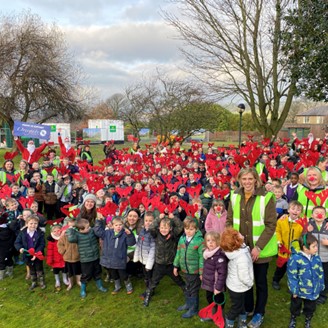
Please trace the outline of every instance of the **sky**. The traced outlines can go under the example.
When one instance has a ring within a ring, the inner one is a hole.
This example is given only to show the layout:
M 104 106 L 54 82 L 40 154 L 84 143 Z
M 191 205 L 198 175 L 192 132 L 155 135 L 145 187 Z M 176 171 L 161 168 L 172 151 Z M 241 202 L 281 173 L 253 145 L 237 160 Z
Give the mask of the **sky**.
M 75 60 L 82 68 L 86 76 L 85 86 L 93 89 L 98 99 L 103 100 L 118 92 L 123 92 L 125 88 L 136 83 L 141 80 L 143 76 L 150 76 L 155 74 L 157 68 L 164 72 L 174 72 L 178 74 L 180 65 L 184 59 L 178 49 L 181 44 L 175 39 L 176 31 L 166 23 L 161 14 L 161 10 L 171 10 L 166 0 L 12 0 L 1 3 L 1 15 L 17 14 L 24 10 L 29 9 L 31 13 L 39 15 L 44 23 L 54 23 L 64 32 L 70 52 L 74 55 Z

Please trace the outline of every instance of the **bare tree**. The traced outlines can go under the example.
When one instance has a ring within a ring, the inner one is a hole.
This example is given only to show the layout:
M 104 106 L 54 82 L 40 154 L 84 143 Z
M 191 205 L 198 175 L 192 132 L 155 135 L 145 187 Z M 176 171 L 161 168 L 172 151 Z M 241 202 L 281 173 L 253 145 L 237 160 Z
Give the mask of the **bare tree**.
M 90 113 L 87 114 L 87 118 L 94 119 L 114 119 L 115 117 L 114 113 L 111 106 L 110 107 L 106 100 L 95 105 L 90 112 Z
M 127 99 L 126 98 L 123 94 L 117 93 L 113 95 L 105 101 L 106 105 L 111 109 L 113 116 L 113 118 L 117 119 L 121 118 L 119 116 L 122 109 L 126 104 Z
M 163 13 L 169 22 L 175 27 L 186 44 L 182 51 L 188 61 L 191 72 L 211 89 L 213 93 L 221 97 L 236 97 L 244 99 L 251 110 L 253 119 L 258 129 L 266 136 L 276 135 L 281 128 L 287 116 L 295 91 L 295 80 L 286 80 L 283 67 L 279 60 L 281 52 L 281 35 L 284 29 L 283 17 L 290 4 L 291 0 L 170 0 L 179 6 L 180 17 L 169 12 Z
M 148 112 L 149 97 L 144 91 L 144 87 L 142 83 L 137 84 L 132 86 L 127 87 L 125 91 L 125 101 L 122 101 L 119 112 L 119 118 L 130 125 L 133 131 L 134 136 L 140 139 L 140 129 L 146 127 L 148 124 Z
M 220 117 L 218 107 L 204 100 L 204 93 L 200 87 L 195 85 L 190 81 L 184 81 L 171 79 L 157 71 L 157 75 L 142 81 L 136 85 L 128 88 L 126 91 L 126 97 L 127 101 L 120 112 L 120 117 L 132 126 L 135 136 L 139 137 L 139 130 L 144 127 L 148 127 L 160 136 L 160 142 L 165 141 L 171 141 L 170 136 L 174 133 L 185 139 L 191 136 L 195 133 L 201 130 L 215 130 L 218 126 Z
M 59 117 L 70 119 L 81 117 L 84 111 L 84 105 L 85 95 L 80 87 L 81 70 L 74 62 L 68 51 L 62 34 L 55 25 L 45 25 L 39 17 L 27 11 L 17 15 L 0 17 L 0 104 L 1 108 L 0 118 L 8 123 L 10 128 L 13 128 L 14 120 L 42 122 Z

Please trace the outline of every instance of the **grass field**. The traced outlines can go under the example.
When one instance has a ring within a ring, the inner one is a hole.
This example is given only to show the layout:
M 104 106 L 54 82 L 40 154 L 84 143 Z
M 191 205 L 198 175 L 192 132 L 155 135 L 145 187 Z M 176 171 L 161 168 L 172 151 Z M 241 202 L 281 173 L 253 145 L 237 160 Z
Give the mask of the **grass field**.
M 54 293 L 54 280 L 52 272 L 45 265 L 47 289 L 43 290 L 37 289 L 33 292 L 28 290 L 29 282 L 25 282 L 25 266 L 17 266 L 14 270 L 14 279 L 10 280 L 7 278 L 0 282 L 0 328 L 23 327 L 36 327 L 81 328 L 85 327 L 152 328 L 160 328 L 173 327 L 180 328 L 194 327 L 205 328 L 215 327 L 214 323 L 203 323 L 196 317 L 188 320 L 180 318 L 181 314 L 175 309 L 184 302 L 182 292 L 167 277 L 161 282 L 148 308 L 144 308 L 138 296 L 144 291 L 143 279 L 132 279 L 135 291 L 132 295 L 127 295 L 124 291 L 114 296 L 109 293 L 104 294 L 97 291 L 93 281 L 87 287 L 87 298 L 82 301 L 79 296 L 79 290 L 76 286 L 70 291 L 63 290 L 58 293 Z M 282 282 L 282 290 L 278 292 L 269 287 L 269 298 L 263 328 L 284 328 L 288 326 L 289 318 L 289 296 L 286 284 L 286 277 Z M 319 306 L 313 321 L 313 328 L 328 327 L 328 304 Z M 102 146 L 92 146 L 91 150 L 96 163 L 103 158 Z M 270 284 L 274 269 L 274 262 L 271 262 L 268 278 Z M 200 291 L 201 306 L 206 306 L 205 293 Z M 298 321 L 297 327 L 304 327 L 304 318 L 300 317 Z M 0 150 L 0 163 L 2 163 L 5 150 Z M 113 288 L 113 284 L 105 283 L 105 287 Z M 19 162 L 20 156 L 15 158 L 15 163 Z
M 15 278 L 11 280 L 7 278 L 0 282 L 0 327 L 56 327 L 60 328 L 69 327 L 73 328 L 88 327 L 124 327 L 128 328 L 141 327 L 150 328 L 193 327 L 206 328 L 215 327 L 214 323 L 206 323 L 200 322 L 199 318 L 185 319 L 180 318 L 181 313 L 177 312 L 176 308 L 183 303 L 182 292 L 167 277 L 161 282 L 148 308 L 144 308 L 138 296 L 143 292 L 143 279 L 133 279 L 134 293 L 127 296 L 124 290 L 117 295 L 113 296 L 109 292 L 105 294 L 97 291 L 94 282 L 89 283 L 87 289 L 87 296 L 85 300 L 81 300 L 79 296 L 79 290 L 76 286 L 70 291 L 63 290 L 58 293 L 54 293 L 54 281 L 53 274 L 46 267 L 46 279 L 47 287 L 44 291 L 36 288 L 34 292 L 28 290 L 29 282 L 24 281 L 25 271 L 24 266 L 17 266 L 14 271 Z M 266 315 L 263 327 L 283 328 L 288 326 L 289 318 L 289 296 L 284 279 L 281 291 L 275 291 L 270 288 Z M 328 316 L 327 305 L 320 305 L 313 320 L 313 328 L 328 327 Z M 205 293 L 200 290 L 201 306 L 206 306 Z M 304 318 L 300 317 L 297 327 L 304 327 Z M 112 290 L 114 285 L 106 282 L 104 285 Z M 273 265 L 271 265 L 269 276 L 270 281 L 273 273 Z

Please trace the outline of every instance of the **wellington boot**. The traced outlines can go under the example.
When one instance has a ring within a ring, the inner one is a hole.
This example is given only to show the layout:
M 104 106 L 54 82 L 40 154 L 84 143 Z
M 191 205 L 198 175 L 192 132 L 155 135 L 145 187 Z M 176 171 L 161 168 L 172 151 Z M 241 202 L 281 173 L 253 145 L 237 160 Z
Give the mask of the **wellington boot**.
M 99 280 L 96 280 L 96 284 L 99 291 L 103 292 L 107 292 L 109 290 L 105 288 L 104 288 L 102 284 L 102 280 L 101 279 L 97 279 Z
M 187 318 L 191 318 L 194 316 L 198 314 L 199 308 L 199 298 L 197 297 L 189 297 L 187 303 L 189 307 L 188 311 L 182 315 L 182 318 L 189 319 Z
M 32 283 L 30 287 L 29 286 L 29 290 L 33 291 L 37 286 L 37 276 L 35 275 L 31 275 L 31 279 Z
M 80 296 L 83 300 L 86 296 L 86 283 L 81 282 Z
M 177 311 L 185 311 L 189 310 L 190 305 L 189 303 L 189 299 L 187 296 L 185 299 L 185 304 L 182 305 L 177 308 Z
M 118 279 L 114 281 L 114 289 L 111 294 L 114 295 L 118 294 L 118 293 L 121 289 L 121 283 L 119 279 Z
M 129 279 L 123 283 L 125 283 L 126 290 L 128 295 L 132 294 L 133 292 L 133 287 L 131 282 Z
M 143 304 L 144 304 L 145 307 L 148 307 L 153 293 L 151 289 L 148 289 L 147 288 L 146 293 Z
M 45 289 L 46 287 L 45 280 L 43 272 L 39 271 L 38 273 L 37 271 L 38 282 L 39 280 L 39 285 L 41 289 Z
M 6 273 L 8 277 L 12 279 L 13 277 L 13 266 L 9 266 L 11 267 L 7 267 L 7 269 Z

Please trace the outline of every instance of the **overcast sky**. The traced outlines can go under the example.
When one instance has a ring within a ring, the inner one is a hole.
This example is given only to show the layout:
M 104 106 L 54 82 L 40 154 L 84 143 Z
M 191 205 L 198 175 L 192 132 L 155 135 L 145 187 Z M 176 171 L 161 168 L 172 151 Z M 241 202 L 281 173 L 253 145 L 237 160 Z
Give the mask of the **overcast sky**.
M 19 13 L 24 9 L 30 9 L 33 14 L 38 14 L 44 22 L 49 23 L 55 22 L 65 33 L 68 44 L 78 63 L 80 63 L 88 77 L 87 85 L 96 89 L 101 99 L 105 99 L 117 92 L 123 91 L 125 87 L 136 82 L 144 75 L 152 75 L 158 66 L 164 71 L 176 71 L 182 59 L 178 49 L 180 43 L 172 38 L 176 33 L 164 20 L 160 14 L 160 9 L 168 9 L 168 3 L 164 0 L 11 0 L 1 2 L 1 14 Z

